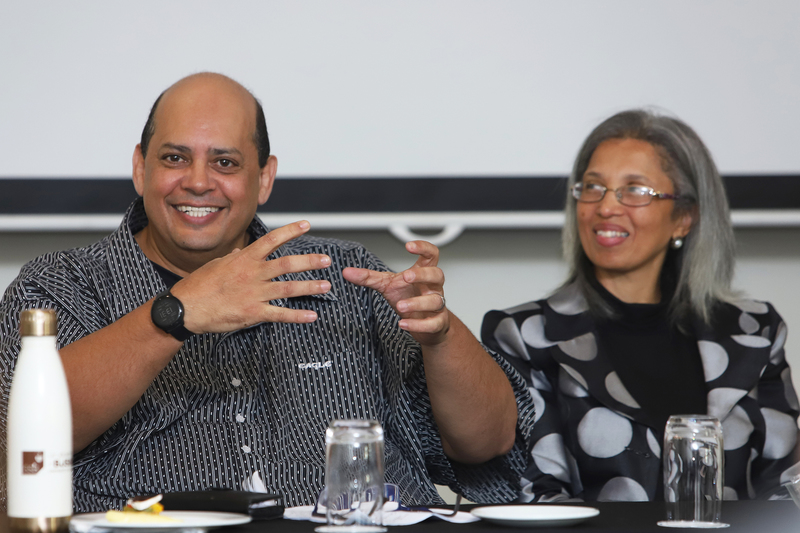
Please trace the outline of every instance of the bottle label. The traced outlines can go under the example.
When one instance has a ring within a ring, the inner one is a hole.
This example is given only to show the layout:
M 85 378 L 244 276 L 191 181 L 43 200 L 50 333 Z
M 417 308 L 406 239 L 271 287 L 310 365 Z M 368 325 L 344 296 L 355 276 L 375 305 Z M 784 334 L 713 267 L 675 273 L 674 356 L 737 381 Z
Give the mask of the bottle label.
M 45 451 L 22 451 L 22 475 L 35 475 L 45 468 Z M 47 466 L 52 472 L 57 472 L 71 469 L 72 463 L 72 458 L 70 454 L 62 453 L 52 453 L 48 459 Z
M 19 518 L 54 517 L 69 516 L 72 511 L 72 455 L 60 449 L 34 448 L 8 452 L 8 516 Z
M 22 451 L 22 475 L 35 475 L 44 467 L 44 451 Z
M 62 454 L 54 454 L 51 461 L 50 466 L 54 472 L 67 471 L 71 472 L 72 464 L 72 455 L 70 454 L 60 453 Z

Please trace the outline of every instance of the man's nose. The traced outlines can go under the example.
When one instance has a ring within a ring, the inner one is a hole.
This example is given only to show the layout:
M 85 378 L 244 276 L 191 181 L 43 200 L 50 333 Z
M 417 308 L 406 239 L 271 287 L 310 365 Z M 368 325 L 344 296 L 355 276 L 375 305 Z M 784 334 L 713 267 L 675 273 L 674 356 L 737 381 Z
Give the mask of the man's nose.
M 204 161 L 194 161 L 188 170 L 182 182 L 183 188 L 197 195 L 201 195 L 215 188 L 215 182 L 208 166 Z

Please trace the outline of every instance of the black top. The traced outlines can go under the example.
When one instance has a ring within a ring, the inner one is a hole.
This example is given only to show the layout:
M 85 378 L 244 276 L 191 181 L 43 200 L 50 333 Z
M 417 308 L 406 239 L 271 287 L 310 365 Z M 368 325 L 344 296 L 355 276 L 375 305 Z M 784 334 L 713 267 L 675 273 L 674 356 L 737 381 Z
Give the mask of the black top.
M 603 287 L 600 283 L 593 279 L 593 285 L 606 302 L 610 304 L 620 317 L 615 320 L 607 320 L 598 324 L 598 343 L 608 355 L 621 381 L 643 410 L 654 416 L 660 421 L 657 436 L 663 441 L 664 426 L 671 414 L 701 414 L 707 412 L 706 386 L 697 340 L 681 332 L 676 325 L 670 323 L 668 315 L 668 305 L 670 290 L 661 293 L 667 295 L 658 304 L 631 304 L 620 301 Z
M 155 270 L 159 275 L 164 282 L 167 287 L 171 289 L 175 284 L 183 278 L 180 276 L 156 263 L 152 261 L 150 261 Z
M 167 287 L 170 289 L 179 281 L 183 279 L 182 277 L 177 274 L 158 264 L 148 259 Z M 247 237 L 248 239 L 248 245 L 253 242 L 254 238 L 252 234 L 248 231 Z

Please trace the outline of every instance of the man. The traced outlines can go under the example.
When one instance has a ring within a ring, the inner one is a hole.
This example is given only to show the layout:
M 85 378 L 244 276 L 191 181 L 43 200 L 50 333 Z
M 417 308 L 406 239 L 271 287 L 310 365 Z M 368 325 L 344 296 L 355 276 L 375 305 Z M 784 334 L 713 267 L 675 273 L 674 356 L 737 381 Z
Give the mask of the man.
M 391 273 L 379 260 L 354 243 L 306 237 L 310 225 L 305 220 L 268 232 L 255 215 L 257 207 L 269 198 L 278 163 L 270 153 L 263 111 L 252 95 L 233 80 L 217 74 L 205 73 L 184 78 L 157 99 L 133 156 L 133 181 L 139 195 L 116 232 L 89 247 L 42 256 L 25 266 L 0 305 L 1 407 L 4 412 L 19 341 L 19 311 L 33 307 L 57 308 L 60 344 L 73 409 L 75 510 L 81 512 L 117 507 L 131 494 L 260 486 L 284 494 L 288 505 L 312 504 L 324 482 L 324 428 L 334 418 L 373 418 L 385 425 L 387 481 L 397 483 L 409 504 L 439 501 L 431 481 L 444 483 L 478 501 L 512 500 L 525 455 L 516 439 L 516 394 L 525 417 L 533 413 L 521 381 L 515 378 L 513 391 L 505 372 L 446 307 L 437 248 L 419 240 L 406 246 L 418 258 L 412 269 Z

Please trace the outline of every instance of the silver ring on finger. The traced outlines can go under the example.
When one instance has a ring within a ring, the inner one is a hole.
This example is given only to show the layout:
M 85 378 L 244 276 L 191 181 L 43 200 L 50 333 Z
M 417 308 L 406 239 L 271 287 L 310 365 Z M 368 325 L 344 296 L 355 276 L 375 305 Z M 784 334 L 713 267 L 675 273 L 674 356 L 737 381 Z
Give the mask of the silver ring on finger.
M 441 299 L 441 304 L 439 308 L 435 310 L 435 312 L 439 312 L 443 310 L 446 306 L 446 299 L 444 295 L 443 294 L 439 294 L 439 295 Z

